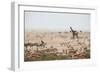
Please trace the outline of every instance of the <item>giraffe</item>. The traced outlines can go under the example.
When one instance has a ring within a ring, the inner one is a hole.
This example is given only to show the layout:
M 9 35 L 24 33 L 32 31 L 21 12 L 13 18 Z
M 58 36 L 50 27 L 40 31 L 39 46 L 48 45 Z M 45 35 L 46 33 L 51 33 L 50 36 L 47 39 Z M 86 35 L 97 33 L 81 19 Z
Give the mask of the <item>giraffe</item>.
M 72 27 L 70 27 L 73 37 L 74 40 L 75 37 L 75 35 L 78 40 L 78 32 L 72 29 Z

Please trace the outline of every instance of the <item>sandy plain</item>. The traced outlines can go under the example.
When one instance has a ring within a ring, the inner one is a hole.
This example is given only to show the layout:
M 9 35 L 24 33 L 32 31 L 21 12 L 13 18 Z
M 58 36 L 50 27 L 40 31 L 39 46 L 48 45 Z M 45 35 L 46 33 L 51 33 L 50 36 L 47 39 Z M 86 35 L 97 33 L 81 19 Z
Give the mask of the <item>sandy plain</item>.
M 79 32 L 78 35 L 79 36 L 78 39 L 76 38 L 73 39 L 72 37 L 72 33 L 70 32 L 25 32 L 25 34 L 24 41 L 25 39 L 24 46 L 24 60 L 25 62 L 30 61 L 35 61 L 50 60 L 67 60 L 72 59 L 70 60 L 77 59 L 89 59 L 90 57 L 90 32 Z

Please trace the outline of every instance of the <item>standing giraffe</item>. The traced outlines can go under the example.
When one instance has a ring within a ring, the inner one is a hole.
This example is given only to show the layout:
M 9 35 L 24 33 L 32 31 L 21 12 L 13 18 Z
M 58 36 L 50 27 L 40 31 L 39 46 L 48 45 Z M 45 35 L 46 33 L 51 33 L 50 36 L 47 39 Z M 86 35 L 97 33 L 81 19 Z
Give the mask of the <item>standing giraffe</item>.
M 72 29 L 72 27 L 70 27 L 73 37 L 74 40 L 75 37 L 75 35 L 78 40 L 78 32 Z

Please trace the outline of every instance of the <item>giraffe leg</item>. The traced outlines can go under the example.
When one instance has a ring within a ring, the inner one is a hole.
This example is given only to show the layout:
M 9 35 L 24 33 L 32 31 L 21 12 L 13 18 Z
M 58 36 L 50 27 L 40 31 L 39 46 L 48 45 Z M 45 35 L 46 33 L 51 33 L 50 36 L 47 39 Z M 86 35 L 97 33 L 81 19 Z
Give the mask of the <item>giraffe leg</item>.
M 77 38 L 78 40 L 78 31 L 76 36 Z
M 73 40 L 75 37 L 75 33 L 73 31 Z

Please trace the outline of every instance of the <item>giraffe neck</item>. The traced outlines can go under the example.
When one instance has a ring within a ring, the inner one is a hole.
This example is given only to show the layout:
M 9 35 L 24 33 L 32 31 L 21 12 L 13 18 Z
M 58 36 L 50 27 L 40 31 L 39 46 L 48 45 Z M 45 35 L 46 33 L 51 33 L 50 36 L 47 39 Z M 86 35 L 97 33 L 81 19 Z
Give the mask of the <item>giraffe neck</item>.
M 74 31 L 70 26 L 71 31 L 73 32 Z

